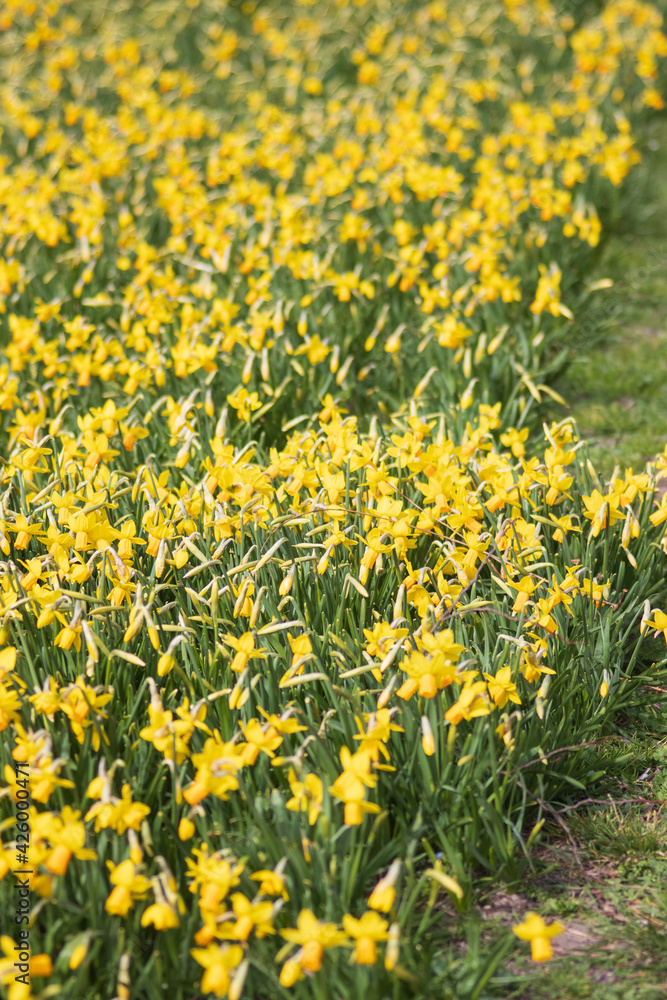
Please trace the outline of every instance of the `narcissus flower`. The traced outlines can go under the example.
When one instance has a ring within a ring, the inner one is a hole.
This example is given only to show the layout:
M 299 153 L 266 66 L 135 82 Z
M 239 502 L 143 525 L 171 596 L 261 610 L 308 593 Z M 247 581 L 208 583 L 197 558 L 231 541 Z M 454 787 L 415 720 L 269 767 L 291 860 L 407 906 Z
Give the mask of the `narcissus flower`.
M 489 674 L 482 674 L 488 683 L 488 691 L 491 698 L 498 708 L 504 708 L 508 700 L 516 704 L 521 704 L 521 700 L 517 692 L 516 686 L 512 681 L 512 672 L 511 667 L 506 666 L 499 669 L 494 676 Z
M 396 894 L 395 886 L 400 872 L 401 865 L 401 861 L 396 859 L 391 865 L 385 876 L 381 878 L 374 888 L 368 900 L 368 906 L 383 913 L 387 913 L 392 909 Z
M 36 814 L 31 818 L 31 829 L 36 838 L 44 838 L 48 840 L 52 848 L 46 860 L 45 865 L 48 871 L 56 875 L 65 875 L 72 857 L 82 860 L 94 860 L 98 857 L 95 851 L 85 848 L 85 828 L 79 818 L 81 813 L 65 805 L 59 815 L 48 812 Z
M 114 888 L 105 903 L 105 908 L 108 913 L 125 917 L 133 906 L 135 901 L 145 898 L 151 886 L 150 879 L 139 873 L 138 867 L 132 860 L 128 859 L 115 866 L 112 861 L 107 862 L 110 872 L 110 880 Z
M 158 930 L 166 930 L 180 926 L 178 915 L 172 906 L 165 902 L 158 902 L 149 906 L 143 914 L 141 920 L 141 926 L 146 927 L 152 925 Z
M 201 986 L 203 993 L 212 993 L 217 997 L 225 997 L 228 993 L 231 980 L 230 973 L 240 965 L 243 959 L 243 948 L 239 945 L 220 945 L 210 944 L 206 949 L 200 948 L 191 949 L 191 956 L 206 970 L 202 978 Z
M 653 620 L 647 620 L 641 624 L 643 624 L 656 630 L 656 633 L 661 631 L 667 643 L 667 614 L 659 610 L 655 609 L 653 612 Z
M 232 647 L 236 652 L 231 664 L 231 670 L 239 674 L 244 670 L 249 660 L 256 658 L 261 658 L 268 652 L 268 648 L 256 648 L 256 641 L 253 632 L 246 632 L 238 638 L 231 635 L 227 635 L 223 636 L 223 641 Z
M 376 804 L 365 801 L 366 788 L 374 788 L 378 780 L 377 776 L 371 773 L 372 758 L 368 751 L 361 750 L 352 755 L 347 747 L 342 747 L 340 753 L 341 763 L 344 769 L 329 790 L 331 794 L 345 803 L 345 823 L 349 825 L 359 825 L 362 821 L 364 812 L 380 812 L 380 807 Z
M 286 864 L 286 859 L 282 859 L 274 870 L 262 869 L 255 872 L 250 876 L 251 880 L 260 882 L 259 891 L 262 894 L 272 896 L 281 896 L 284 900 L 288 900 L 289 896 L 285 884 L 285 879 L 283 874 Z
M 470 677 L 460 691 L 458 700 L 445 712 L 445 719 L 454 726 L 459 725 L 462 720 L 468 720 L 489 714 L 492 708 L 487 695 L 487 686 L 485 681 L 473 681 Z
M 601 531 L 618 520 L 624 519 L 625 515 L 623 511 L 619 510 L 619 495 L 611 493 L 604 496 L 597 490 L 593 490 L 590 496 L 583 496 L 582 499 L 585 507 L 584 516 L 592 521 L 591 532 L 593 537 L 597 537 Z
M 542 917 L 535 912 L 528 912 L 523 923 L 512 927 L 513 933 L 522 940 L 530 942 L 533 961 L 541 962 L 550 959 L 553 954 L 551 939 L 564 931 L 564 924 L 557 922 L 547 926 Z
M 354 957 L 357 964 L 372 965 L 377 961 L 377 943 L 387 941 L 389 937 L 388 931 L 389 923 L 373 911 L 369 909 L 359 920 L 347 914 L 342 917 L 343 927 L 347 934 L 354 939 L 356 943 Z
M 320 778 L 314 773 L 307 774 L 303 781 L 298 780 L 294 770 L 290 769 L 288 777 L 293 796 L 285 805 L 288 810 L 298 812 L 307 812 L 309 824 L 313 825 L 322 809 L 323 799 L 323 784 Z
M 300 949 L 293 958 L 304 971 L 315 972 L 321 968 L 322 958 L 325 950 L 347 944 L 348 938 L 345 932 L 340 930 L 336 924 L 320 922 L 309 909 L 302 909 L 297 919 L 297 927 L 281 930 L 281 935 L 286 941 L 300 945 Z

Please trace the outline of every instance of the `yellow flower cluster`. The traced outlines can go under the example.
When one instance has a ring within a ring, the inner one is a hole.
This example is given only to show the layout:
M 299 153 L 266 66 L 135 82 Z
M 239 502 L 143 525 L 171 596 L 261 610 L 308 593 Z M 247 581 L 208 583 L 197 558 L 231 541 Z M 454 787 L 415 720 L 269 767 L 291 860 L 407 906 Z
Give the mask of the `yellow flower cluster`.
M 166 69 L 154 46 L 122 35 L 123 23 L 103 20 L 94 43 L 87 41 L 73 4 L 50 3 L 35 28 L 33 4 L 11 9 L 4 35 L 7 81 L 2 93 L 5 133 L 15 154 L 3 153 L 0 213 L 4 242 L 0 264 L 0 293 L 12 337 L 0 378 L 4 410 L 19 406 L 17 373 L 27 372 L 52 386 L 44 405 L 56 412 L 81 390 L 112 386 L 126 395 L 180 390 L 195 373 L 225 392 L 240 421 L 259 421 L 270 408 L 297 417 L 294 404 L 310 386 L 379 393 L 366 380 L 378 365 L 393 375 L 397 355 L 425 353 L 430 362 L 485 377 L 491 368 L 501 316 L 529 316 L 532 337 L 551 330 L 544 316 L 573 317 L 563 300 L 562 271 L 581 243 L 597 246 L 601 225 L 589 192 L 595 177 L 619 185 L 638 158 L 626 109 L 636 93 L 645 104 L 657 107 L 657 61 L 667 50 L 656 10 L 634 0 L 609 3 L 598 22 L 567 35 L 573 23 L 549 4 L 477 2 L 464 10 L 434 2 L 423 7 L 408 32 L 400 16 L 379 13 L 370 21 L 353 7 L 337 4 L 335 15 L 359 43 L 348 52 L 324 41 L 326 17 L 255 10 L 247 34 L 223 28 L 211 7 L 196 22 L 207 77 Z M 507 17 L 521 27 L 537 6 L 536 57 L 520 59 L 515 76 L 503 69 L 514 50 L 494 38 Z M 145 431 L 146 412 L 119 416 L 127 450 Z M 92 420 L 85 446 L 91 463 L 106 453 L 105 432 Z M 49 295 L 54 262 L 67 272 L 66 294 Z M 248 60 L 265 65 L 261 87 L 249 89 Z M 545 78 L 539 72 L 539 47 L 550 45 L 556 32 Z M 177 428 L 184 463 L 190 443 L 187 425 Z M 15 306 L 23 289 L 38 287 L 27 308 Z M 341 78 L 340 61 L 349 63 L 353 83 Z M 173 3 L 160 5 L 178 21 L 183 16 Z M 409 370 L 409 390 L 418 390 L 417 373 Z M 222 86 L 226 113 L 218 111 Z

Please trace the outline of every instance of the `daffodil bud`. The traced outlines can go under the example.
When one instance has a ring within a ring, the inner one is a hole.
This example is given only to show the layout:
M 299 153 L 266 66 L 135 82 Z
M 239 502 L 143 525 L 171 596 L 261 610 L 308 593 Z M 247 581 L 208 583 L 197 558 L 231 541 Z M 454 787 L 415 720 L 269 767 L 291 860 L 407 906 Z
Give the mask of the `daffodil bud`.
M 432 606 L 430 605 L 426 608 L 422 624 L 422 633 L 433 633 L 436 623 L 435 614 Z
M 339 367 L 340 345 L 336 344 L 333 350 L 331 357 L 329 361 L 329 367 L 332 374 L 336 373 Z
M 478 380 L 475 378 L 470 381 L 461 398 L 460 404 L 461 408 L 465 410 L 471 406 L 473 399 L 474 386 Z
M 142 625 L 143 621 L 142 615 L 135 613 L 133 617 L 132 612 L 130 614 L 130 623 L 123 636 L 123 642 L 127 643 L 138 633 Z
M 447 740 L 447 749 L 449 761 L 453 763 L 455 749 L 457 726 L 454 724 L 450 724 Z
M 77 944 L 70 957 L 69 963 L 69 967 L 71 970 L 75 970 L 80 966 L 86 955 L 88 950 L 88 942 Z
M 164 538 L 162 538 L 159 543 L 157 556 L 155 562 L 155 574 L 157 578 L 161 577 L 164 570 L 166 559 L 166 542 Z
M 87 621 L 83 619 L 82 624 L 82 629 L 89 655 L 94 664 L 99 661 L 99 653 L 94 634 Z
M 650 600 L 646 599 L 644 603 L 643 610 L 642 618 L 640 628 L 640 634 L 644 634 L 646 630 L 648 621 L 650 620 L 651 614 L 651 607 Z
M 279 979 L 281 986 L 288 988 L 292 986 L 304 976 L 303 970 L 298 962 L 292 959 L 288 959 L 282 967 Z
M 239 966 L 236 971 L 228 989 L 228 996 L 229 1000 L 239 1000 L 242 994 L 245 981 L 249 967 L 249 959 L 245 959 Z
M 397 680 L 397 675 L 393 675 L 390 681 L 383 690 L 378 698 L 377 706 L 378 710 L 384 708 L 388 703 Z
M 226 429 L 228 413 L 228 408 L 226 405 L 222 411 L 218 420 L 215 431 L 215 438 L 224 439 L 226 433 Z
M 235 602 L 233 613 L 234 618 L 238 617 L 245 603 L 246 595 L 250 585 L 250 580 L 245 580 Z
M 628 508 L 622 534 L 621 545 L 626 550 L 631 538 L 631 516 L 632 512 L 630 508 Z
M 426 389 L 433 375 L 437 372 L 438 368 L 431 367 L 426 374 L 420 381 L 415 388 L 413 395 L 415 399 L 419 399 Z
M 547 697 L 548 692 L 551 681 L 551 675 L 546 674 L 543 679 L 540 687 L 538 691 L 537 697 L 543 699 Z
M 397 963 L 399 955 L 400 939 L 400 927 L 398 923 L 392 923 L 389 928 L 389 936 L 385 953 L 384 966 L 387 971 L 393 970 Z
M 401 584 L 397 592 L 393 609 L 393 618 L 395 619 L 400 617 L 403 615 L 404 605 L 406 594 L 406 588 L 405 584 Z
M 279 590 L 279 596 L 285 596 L 289 594 L 292 588 L 296 570 L 296 564 L 292 564 L 287 574 L 280 583 Z
M 430 722 L 427 716 L 422 716 L 421 720 L 422 740 L 422 746 L 424 753 L 428 756 L 432 756 L 435 754 L 436 748 L 434 736 Z
M 475 351 L 474 358 L 474 364 L 479 365 L 483 358 L 486 346 L 486 335 L 484 332 L 480 337 Z
M 602 699 L 606 698 L 609 692 L 610 676 L 608 670 L 604 668 L 603 674 L 603 678 L 600 687 L 600 695 Z
M 254 353 L 250 353 L 245 364 L 243 369 L 241 378 L 243 385 L 247 385 L 249 383 L 252 376 L 252 370 L 253 364 L 255 357 Z
M 255 627 L 261 610 L 262 600 L 263 595 L 267 592 L 267 587 L 262 587 L 258 592 L 254 602 L 252 602 L 252 609 L 249 618 L 249 625 L 251 629 Z
M 335 380 L 338 387 L 342 386 L 349 372 L 354 356 L 351 353 L 345 360 L 339 370 L 337 371 Z
M 161 655 L 158 661 L 157 670 L 158 676 L 161 677 L 166 676 L 174 667 L 176 663 L 175 658 L 168 652 Z
M 501 344 L 510 326 L 505 325 L 490 342 L 487 349 L 487 355 L 492 356 Z
M 185 816 L 180 821 L 178 829 L 178 836 L 181 841 L 186 841 L 191 839 L 195 832 L 195 825 L 189 817 Z

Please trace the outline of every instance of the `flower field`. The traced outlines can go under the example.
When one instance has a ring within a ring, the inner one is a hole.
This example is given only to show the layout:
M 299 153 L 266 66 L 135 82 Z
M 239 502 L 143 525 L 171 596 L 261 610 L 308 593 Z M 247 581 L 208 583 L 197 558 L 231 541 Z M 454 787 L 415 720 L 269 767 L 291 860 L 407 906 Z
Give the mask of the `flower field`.
M 662 110 L 667 39 L 656 7 L 634 0 L 568 4 L 537 0 L 301 0 L 297 2 L 4 0 L 0 4 L 0 833 L 0 994 L 11 1000 L 200 1000 L 483 998 L 503 995 L 500 976 L 514 954 L 545 962 L 560 926 L 535 913 L 493 943 L 442 940 L 442 912 L 469 913 L 480 887 L 517 881 L 558 801 L 594 790 L 614 745 L 615 719 L 643 706 L 667 680 L 667 448 L 643 469 L 595 470 L 553 381 L 578 343 L 577 312 L 606 285 L 589 277 L 605 225 L 627 212 L 644 122 Z M 544 422 L 545 403 L 561 405 L 562 420 Z

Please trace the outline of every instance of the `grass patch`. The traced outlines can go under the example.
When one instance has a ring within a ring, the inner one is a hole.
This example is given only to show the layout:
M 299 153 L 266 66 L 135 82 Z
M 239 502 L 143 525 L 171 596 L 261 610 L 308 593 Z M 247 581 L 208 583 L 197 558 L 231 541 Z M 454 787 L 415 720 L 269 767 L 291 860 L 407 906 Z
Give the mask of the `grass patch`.
M 611 236 L 597 265 L 596 276 L 613 279 L 614 286 L 597 297 L 594 305 L 577 315 L 574 326 L 576 340 L 567 371 L 555 386 L 567 400 L 582 436 L 589 442 L 591 460 L 603 475 L 610 475 L 615 466 L 641 468 L 661 451 L 667 427 L 667 180 L 667 127 L 661 118 L 653 122 L 641 139 L 644 155 L 644 202 L 620 224 L 620 230 Z

